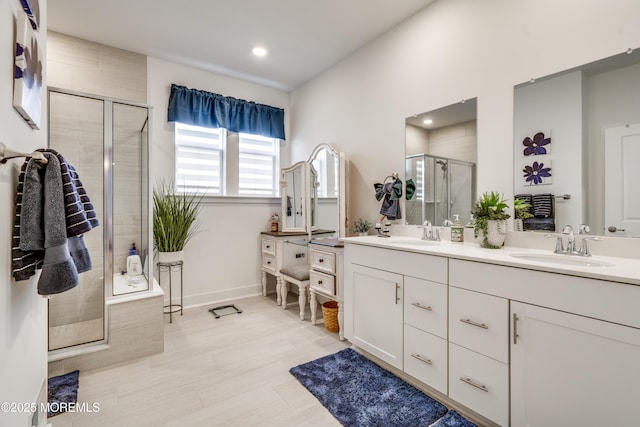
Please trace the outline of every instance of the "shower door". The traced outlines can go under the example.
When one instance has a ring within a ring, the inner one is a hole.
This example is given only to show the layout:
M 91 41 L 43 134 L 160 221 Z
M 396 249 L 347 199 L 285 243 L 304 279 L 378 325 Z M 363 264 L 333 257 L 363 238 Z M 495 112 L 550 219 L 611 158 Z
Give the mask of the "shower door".
M 55 92 L 49 92 L 49 147 L 57 151 L 65 157 L 69 164 L 74 166 L 95 209 L 100 226 L 85 234 L 84 240 L 92 260 L 93 269 L 79 275 L 79 285 L 69 291 L 55 295 L 49 301 L 49 351 L 67 347 L 104 340 L 105 336 L 104 232 L 104 181 L 103 177 L 104 161 L 104 101 L 97 99 Z

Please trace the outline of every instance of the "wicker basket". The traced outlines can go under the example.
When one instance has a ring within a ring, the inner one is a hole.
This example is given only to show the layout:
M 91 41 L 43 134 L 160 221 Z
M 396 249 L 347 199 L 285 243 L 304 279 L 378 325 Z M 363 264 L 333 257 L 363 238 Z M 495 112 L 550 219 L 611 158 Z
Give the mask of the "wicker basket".
M 327 331 L 336 333 L 339 332 L 338 313 L 338 303 L 335 301 L 328 301 L 322 304 L 322 309 L 325 327 Z

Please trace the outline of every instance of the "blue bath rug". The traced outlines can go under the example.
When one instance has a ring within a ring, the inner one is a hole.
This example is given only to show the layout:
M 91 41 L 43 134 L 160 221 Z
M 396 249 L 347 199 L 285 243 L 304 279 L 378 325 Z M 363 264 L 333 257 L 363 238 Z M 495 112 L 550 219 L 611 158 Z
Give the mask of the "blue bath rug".
M 469 421 L 461 415 L 454 410 L 450 410 L 445 416 L 430 426 L 431 427 L 477 427 L 477 425 Z
M 66 374 L 54 377 L 48 379 L 48 398 L 49 406 L 48 417 L 52 417 L 61 413 L 66 412 L 67 407 L 64 403 L 76 403 L 79 384 L 79 371 L 76 370 Z
M 445 415 L 447 408 L 411 385 L 403 381 L 351 349 L 347 348 L 338 352 L 298 366 L 290 369 L 290 373 L 300 381 L 338 420 L 342 425 L 351 427 L 370 426 L 398 427 L 405 426 L 428 426 Z

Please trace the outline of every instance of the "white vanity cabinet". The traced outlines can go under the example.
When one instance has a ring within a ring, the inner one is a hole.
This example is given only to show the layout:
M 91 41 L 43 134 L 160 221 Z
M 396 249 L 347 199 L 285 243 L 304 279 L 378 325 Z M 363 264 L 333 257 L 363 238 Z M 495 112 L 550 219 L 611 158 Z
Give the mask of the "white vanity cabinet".
M 640 329 L 625 326 L 528 304 L 511 302 L 514 332 L 511 348 L 511 388 L 512 410 L 511 425 L 538 427 L 553 425 L 608 426 L 623 426 L 639 425 L 638 404 L 640 377 Z
M 280 290 L 282 283 L 280 273 L 280 269 L 291 266 L 308 263 L 307 256 L 307 248 L 304 246 L 286 243 L 290 240 L 294 241 L 299 240 L 301 241 L 306 240 L 307 234 L 303 233 L 267 232 L 262 232 L 260 237 L 262 282 L 262 290 L 263 296 L 267 296 L 267 274 L 273 275 L 276 279 L 276 290 L 277 304 L 281 303 L 280 299 L 281 297 Z
M 409 355 L 411 362 L 417 364 L 410 369 L 419 372 L 418 366 L 430 367 L 437 359 L 437 368 L 446 373 L 446 345 L 437 352 L 427 352 L 419 337 L 429 329 L 422 317 L 426 314 L 415 312 L 413 317 L 409 316 L 409 324 L 405 325 L 404 314 L 409 303 L 409 311 L 413 309 L 428 312 L 425 308 L 431 305 L 433 318 L 439 317 L 440 326 L 433 326 L 441 335 L 446 333 L 446 289 L 447 271 L 447 258 L 408 253 L 366 246 L 350 245 L 345 253 L 345 335 L 352 343 L 393 366 L 403 370 L 406 351 Z M 427 291 L 421 291 L 417 285 L 422 282 L 416 279 L 435 283 L 444 288 L 444 292 L 435 292 L 433 300 Z M 403 338 L 406 326 L 415 338 L 407 340 Z M 424 309 L 411 304 L 412 302 L 422 304 Z M 405 351 L 407 341 L 412 347 Z M 411 290 L 405 295 L 407 284 Z M 439 387 L 446 387 L 446 379 Z M 437 307 L 435 313 L 432 307 Z
M 640 286 L 635 261 L 619 259 L 620 268 L 611 274 L 598 270 L 570 270 L 515 263 L 506 250 L 493 252 L 471 246 L 440 246 L 431 253 L 370 239 L 358 244 L 348 240 L 345 249 L 345 335 L 353 344 L 440 393 L 433 396 L 457 409 L 475 412 L 481 425 L 494 423 L 501 426 L 525 427 L 570 426 L 637 426 L 639 419 L 637 404 L 640 388 Z
M 636 425 L 638 421 L 637 400 L 640 380 L 640 311 L 637 307 L 640 296 L 640 286 L 561 274 L 451 259 L 450 286 L 463 287 L 469 290 L 509 299 L 510 314 L 503 324 L 509 325 L 510 367 L 510 425 L 515 427 L 526 426 L 536 427 L 553 425 L 616 426 Z
M 336 239 L 323 239 L 310 242 L 310 301 L 311 321 L 312 325 L 316 323 L 317 302 L 317 295 L 323 296 L 338 303 L 338 313 L 339 335 L 340 339 L 344 341 L 344 286 L 343 282 L 344 272 L 344 246 Z

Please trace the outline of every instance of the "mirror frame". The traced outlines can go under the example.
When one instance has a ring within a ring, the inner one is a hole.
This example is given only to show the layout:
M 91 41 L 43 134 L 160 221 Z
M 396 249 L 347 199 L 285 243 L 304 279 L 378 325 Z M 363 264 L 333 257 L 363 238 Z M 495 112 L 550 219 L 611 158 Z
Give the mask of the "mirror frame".
M 300 232 L 305 233 L 310 230 L 310 220 L 308 215 L 310 204 L 308 193 L 309 183 L 309 170 L 308 165 L 305 161 L 300 161 L 289 167 L 280 169 L 281 178 L 280 182 L 281 192 L 281 198 L 282 232 Z M 286 212 L 287 208 L 286 203 L 286 189 L 288 182 L 286 176 L 287 173 L 293 172 L 300 167 L 302 171 L 301 199 L 303 212 L 301 217 L 303 217 L 302 226 L 298 227 L 287 227 L 286 218 Z
M 346 214 L 346 202 L 347 198 L 346 189 L 346 161 L 344 152 L 339 152 L 330 145 L 325 143 L 321 143 L 314 148 L 307 162 L 311 168 L 313 162 L 322 150 L 327 150 L 334 158 L 338 163 L 338 193 L 336 197 L 338 206 L 338 230 L 336 230 L 338 238 L 346 237 L 346 225 L 347 221 Z M 316 213 L 318 200 L 317 195 L 313 198 L 316 204 Z M 317 187 L 314 183 L 313 189 L 316 191 Z

